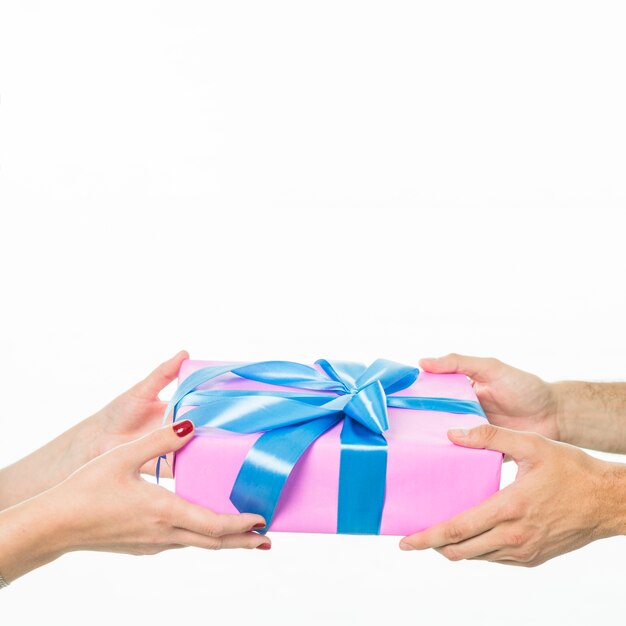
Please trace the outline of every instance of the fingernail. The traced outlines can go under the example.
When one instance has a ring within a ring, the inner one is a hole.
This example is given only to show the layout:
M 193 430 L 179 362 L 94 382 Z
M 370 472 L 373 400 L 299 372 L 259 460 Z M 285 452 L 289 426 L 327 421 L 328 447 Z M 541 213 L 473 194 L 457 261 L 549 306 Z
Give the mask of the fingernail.
M 264 523 L 258 523 L 253 526 L 254 529 L 263 528 L 267 525 Z
M 469 430 L 464 428 L 453 428 L 448 430 L 448 433 L 453 436 L 461 438 L 465 437 L 469 435 Z
M 184 420 L 180 422 L 176 422 L 173 426 L 174 433 L 179 437 L 184 437 L 193 431 L 194 425 L 190 420 Z
M 401 541 L 399 545 L 400 549 L 404 551 L 409 551 L 414 549 L 412 545 L 404 541 Z
M 270 550 L 271 548 L 271 544 L 269 543 L 264 543 L 257 546 L 257 549 L 262 550 Z

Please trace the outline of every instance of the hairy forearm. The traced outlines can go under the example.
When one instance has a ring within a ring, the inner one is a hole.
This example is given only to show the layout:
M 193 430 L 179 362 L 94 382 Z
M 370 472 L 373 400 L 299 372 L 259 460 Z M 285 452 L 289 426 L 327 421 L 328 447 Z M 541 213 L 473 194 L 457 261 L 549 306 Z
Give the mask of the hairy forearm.
M 552 384 L 557 396 L 558 411 L 557 418 L 560 440 L 581 447 L 619 453 L 626 453 L 626 383 L 600 383 L 568 381 Z
M 59 483 L 79 467 L 83 465 L 97 454 L 95 443 L 97 431 L 97 422 L 93 416 L 78 424 L 27 456 L 7 467 L 0 470 L 0 511 L 30 498 Z

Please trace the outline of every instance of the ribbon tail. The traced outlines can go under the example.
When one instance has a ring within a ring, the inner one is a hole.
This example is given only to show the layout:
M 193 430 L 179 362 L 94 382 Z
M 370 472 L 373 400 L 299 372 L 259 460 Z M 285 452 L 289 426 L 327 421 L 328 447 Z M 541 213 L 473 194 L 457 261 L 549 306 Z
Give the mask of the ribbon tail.
M 157 486 L 160 480 L 160 474 L 161 462 L 163 459 L 168 466 L 172 471 L 172 478 L 174 474 L 174 468 L 170 466 L 167 460 L 167 455 L 158 455 L 155 470 L 155 475 Z M 172 408 L 172 423 L 176 422 L 177 416 L 178 407 L 179 403 L 175 403 Z M 163 420 L 165 423 L 169 409 L 164 417 Z M 175 461 L 175 454 L 174 459 Z
M 472 414 L 481 416 L 487 419 L 482 407 L 479 402 L 468 400 L 463 400 L 451 398 L 429 397 L 394 396 L 387 396 L 387 403 L 389 407 L 428 411 L 444 412 L 458 414 Z
M 295 465 L 303 454 L 316 439 L 339 422 L 343 414 L 339 412 L 301 424 L 278 428 L 264 433 L 255 443 L 249 451 L 241 467 L 230 495 L 230 500 L 239 511 L 259 514 L 265 518 L 266 526 L 260 531 L 265 533 L 270 526 L 284 486 Z
M 161 454 L 157 459 L 155 470 L 155 473 L 156 483 L 159 484 L 160 474 L 160 468 L 161 460 L 163 457 Z
M 339 479 L 338 513 L 337 532 L 345 534 L 379 534 L 380 530 L 385 497 L 387 458 L 387 442 L 382 435 L 371 431 L 352 419 L 347 418 L 344 422 L 341 434 L 341 455 Z

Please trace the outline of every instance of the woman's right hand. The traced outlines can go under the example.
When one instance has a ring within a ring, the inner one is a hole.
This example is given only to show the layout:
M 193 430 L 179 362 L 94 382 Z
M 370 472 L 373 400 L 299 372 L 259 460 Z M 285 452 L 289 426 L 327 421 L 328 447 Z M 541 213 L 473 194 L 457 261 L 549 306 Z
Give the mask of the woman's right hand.
M 140 468 L 148 461 L 160 455 L 180 449 L 191 439 L 194 425 L 187 419 L 156 430 L 141 438 L 119 446 L 92 460 L 54 487 L 22 503 L 0 512 L 0 572 L 6 580 L 10 581 L 66 552 L 78 550 L 96 550 L 140 555 L 157 553 L 167 549 L 191 546 L 210 549 L 233 548 L 258 548 L 268 550 L 271 546 L 270 538 L 252 531 L 265 525 L 265 520 L 257 514 L 217 514 L 205 508 L 188 502 L 159 486 L 148 482 L 141 477 Z

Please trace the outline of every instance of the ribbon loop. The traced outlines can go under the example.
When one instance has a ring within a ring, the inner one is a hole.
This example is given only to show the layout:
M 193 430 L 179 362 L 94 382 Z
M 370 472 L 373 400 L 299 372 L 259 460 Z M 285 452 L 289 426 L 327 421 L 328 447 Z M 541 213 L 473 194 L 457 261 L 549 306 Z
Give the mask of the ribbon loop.
M 356 382 L 357 387 L 361 388 L 366 386 L 377 380 L 381 383 L 386 394 L 391 394 L 406 388 L 415 382 L 419 374 L 419 369 L 415 367 L 405 365 L 384 359 L 377 359 L 361 375 Z
M 335 360 L 331 361 L 324 359 L 319 359 L 316 362 L 331 379 L 341 383 L 347 392 L 349 392 L 357 390 L 357 379 L 362 375 L 366 368 L 362 364 L 353 362 Z
M 343 391 L 344 387 L 339 380 L 335 383 L 310 366 L 287 361 L 266 361 L 238 367 L 232 371 L 239 376 L 255 381 L 273 385 L 279 385 L 312 390 Z

